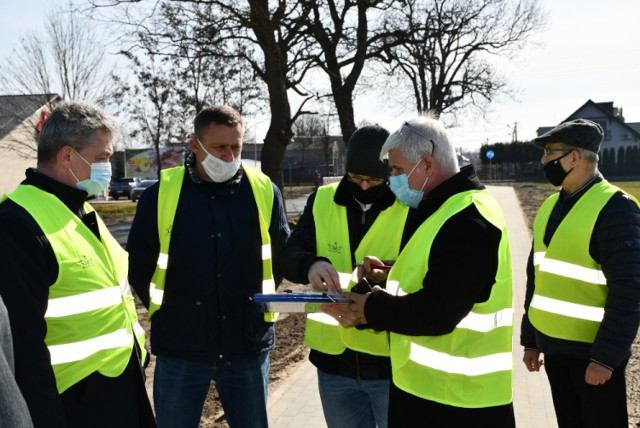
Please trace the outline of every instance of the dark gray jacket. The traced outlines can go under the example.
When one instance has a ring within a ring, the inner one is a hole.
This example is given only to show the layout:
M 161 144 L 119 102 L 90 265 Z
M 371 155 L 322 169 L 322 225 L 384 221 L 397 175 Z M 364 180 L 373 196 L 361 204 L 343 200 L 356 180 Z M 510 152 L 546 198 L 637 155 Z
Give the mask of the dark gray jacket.
M 0 426 L 6 427 L 21 428 L 33 427 L 27 406 L 14 377 L 14 360 L 12 339 L 7 310 L 1 297 L 0 298 Z

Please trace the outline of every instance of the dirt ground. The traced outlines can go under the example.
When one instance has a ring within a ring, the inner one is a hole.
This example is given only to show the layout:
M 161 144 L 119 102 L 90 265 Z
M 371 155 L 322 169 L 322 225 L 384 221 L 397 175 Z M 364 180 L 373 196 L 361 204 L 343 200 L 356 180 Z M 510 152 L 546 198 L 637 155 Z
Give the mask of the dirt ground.
M 277 340 L 276 346 L 271 353 L 271 366 L 269 391 L 275 390 L 299 364 L 307 358 L 308 350 L 303 343 L 305 318 L 304 314 L 281 314 L 275 325 Z M 627 368 L 627 387 L 628 393 L 629 427 L 640 427 L 640 335 L 633 345 L 634 351 Z M 522 206 L 526 221 L 530 228 L 537 210 L 542 202 L 554 190 L 541 191 L 539 187 L 531 185 L 510 183 L 515 189 Z M 200 425 L 205 428 L 220 428 L 228 427 L 216 392 L 213 384 L 207 398 Z M 149 396 L 153 397 L 151 389 L 154 363 L 153 356 L 151 362 L 147 369 L 147 383 L 149 390 Z M 281 289 L 304 288 L 299 284 L 293 284 L 286 281 L 281 285 Z M 139 313 L 143 326 L 147 329 L 146 316 L 146 310 L 140 308 Z
M 270 354 L 270 377 L 269 392 L 274 391 L 300 363 L 308 357 L 308 350 L 304 345 L 305 314 L 293 314 L 281 314 L 275 324 L 276 332 L 276 345 Z M 210 390 L 206 399 L 201 420 L 201 428 L 219 428 L 228 427 L 213 381 Z M 145 370 L 147 377 L 146 382 L 147 390 L 151 400 L 153 396 L 152 388 L 155 363 L 155 358 L 152 354 L 149 364 Z M 146 310 L 138 300 L 138 315 L 142 326 L 147 333 L 147 343 L 149 328 Z M 301 289 L 306 287 L 285 281 L 279 289 Z

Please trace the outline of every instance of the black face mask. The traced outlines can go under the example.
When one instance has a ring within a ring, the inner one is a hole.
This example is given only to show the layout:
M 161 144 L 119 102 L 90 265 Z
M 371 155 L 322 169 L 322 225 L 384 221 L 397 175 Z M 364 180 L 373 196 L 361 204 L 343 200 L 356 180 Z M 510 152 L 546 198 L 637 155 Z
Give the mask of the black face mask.
M 373 203 L 377 200 L 384 195 L 388 188 L 385 184 L 374 187 L 364 190 L 357 184 L 347 181 L 349 188 L 350 193 L 360 202 L 364 204 L 369 204 Z
M 554 186 L 560 186 L 568 175 L 573 169 L 565 172 L 560 162 L 561 159 L 571 153 L 571 150 L 566 153 L 555 160 L 551 161 L 544 165 L 544 171 L 546 179 Z

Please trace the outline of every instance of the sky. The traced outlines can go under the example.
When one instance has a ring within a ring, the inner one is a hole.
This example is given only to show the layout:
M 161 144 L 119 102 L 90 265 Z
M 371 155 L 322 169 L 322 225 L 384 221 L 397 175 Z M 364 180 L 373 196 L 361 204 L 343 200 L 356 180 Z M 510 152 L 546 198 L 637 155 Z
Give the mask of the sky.
M 502 98 L 493 104 L 486 120 L 477 117 L 461 118 L 457 126 L 449 131 L 454 146 L 467 150 L 477 150 L 483 143 L 507 142 L 511 141 L 515 123 L 519 142 L 535 139 L 537 127 L 557 125 L 590 99 L 595 102 L 614 102 L 615 106 L 622 107 L 626 122 L 640 122 L 640 26 L 637 21 L 640 16 L 640 0 L 541 0 L 540 4 L 548 16 L 546 30 L 537 36 L 534 43 L 523 50 L 516 61 L 498 69 L 507 77 L 511 88 L 517 92 L 514 99 Z M 392 131 L 399 127 L 407 115 L 391 112 L 374 99 L 377 107 L 368 120 L 378 122 Z M 356 106 L 357 120 L 364 118 L 361 110 Z M 362 106 L 372 104 L 370 100 L 363 100 Z
M 616 107 L 622 107 L 626 122 L 640 122 L 640 26 L 637 21 L 640 16 L 640 0 L 539 0 L 540 5 L 547 15 L 547 25 L 520 54 L 515 61 L 501 64 L 498 70 L 507 80 L 515 94 L 513 98 L 501 97 L 494 102 L 485 118 L 474 115 L 460 117 L 456 126 L 450 128 L 450 137 L 454 145 L 465 151 L 476 151 L 484 143 L 507 142 L 512 141 L 514 126 L 519 141 L 528 141 L 535 137 L 538 127 L 557 125 L 590 99 L 595 102 L 613 102 Z M 23 0 L 19 1 L 3 1 L 0 7 L 0 59 L 10 54 L 12 47 L 18 43 L 20 35 L 38 28 L 47 12 L 56 4 L 66 5 L 67 1 L 46 0 Z M 412 115 L 388 104 L 378 95 L 372 93 L 359 96 L 355 101 L 356 124 L 364 119 L 381 125 L 392 131 Z M 265 118 L 259 118 L 254 121 L 258 135 L 266 131 L 267 122 L 257 123 Z

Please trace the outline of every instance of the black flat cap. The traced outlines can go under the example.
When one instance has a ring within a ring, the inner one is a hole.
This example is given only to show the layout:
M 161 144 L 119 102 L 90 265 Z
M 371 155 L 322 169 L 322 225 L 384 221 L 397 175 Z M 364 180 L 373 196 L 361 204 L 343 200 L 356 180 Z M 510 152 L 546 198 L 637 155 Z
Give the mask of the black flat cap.
M 549 131 L 533 140 L 533 144 L 538 147 L 543 149 L 549 143 L 563 143 L 578 148 L 589 150 L 598 153 L 604 134 L 600 125 L 592 121 L 585 119 L 576 119 L 571 121 L 565 122 L 555 127 Z

